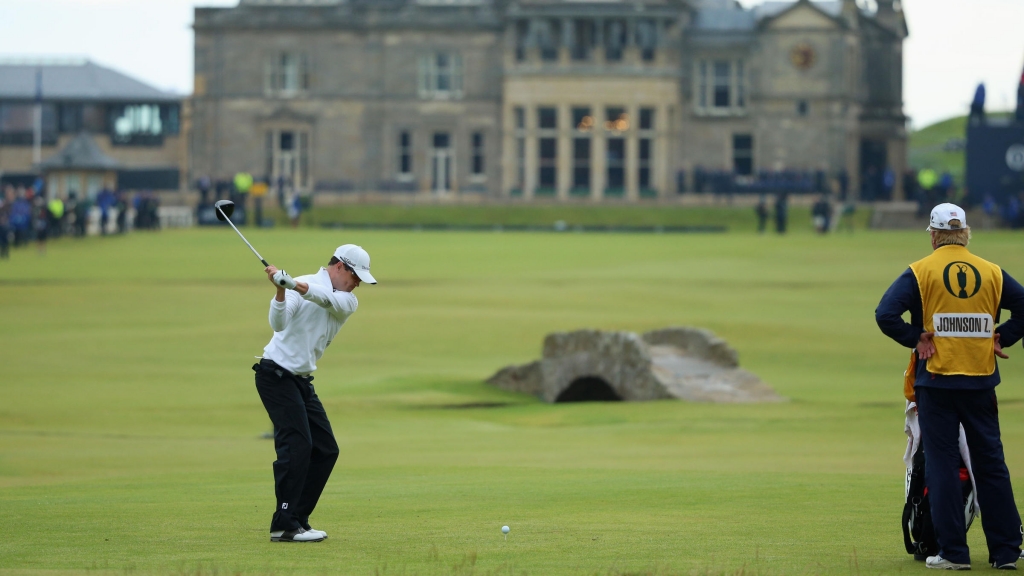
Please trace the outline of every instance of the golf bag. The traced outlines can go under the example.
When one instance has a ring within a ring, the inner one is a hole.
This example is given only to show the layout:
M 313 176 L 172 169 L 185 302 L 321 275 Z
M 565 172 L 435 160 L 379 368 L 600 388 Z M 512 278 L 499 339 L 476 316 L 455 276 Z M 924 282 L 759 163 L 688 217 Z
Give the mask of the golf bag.
M 908 446 L 904 461 L 908 465 L 905 486 L 905 503 L 902 516 L 902 529 L 907 553 L 914 555 L 915 560 L 922 561 L 939 553 L 939 549 L 930 512 L 927 481 L 925 477 L 925 454 L 920 442 L 920 429 L 917 421 L 916 404 L 908 402 L 906 429 L 908 437 Z M 968 530 L 978 514 L 978 506 L 970 463 L 970 456 L 967 450 L 965 434 L 961 426 L 960 431 L 961 458 L 959 472 L 965 519 L 965 529 Z

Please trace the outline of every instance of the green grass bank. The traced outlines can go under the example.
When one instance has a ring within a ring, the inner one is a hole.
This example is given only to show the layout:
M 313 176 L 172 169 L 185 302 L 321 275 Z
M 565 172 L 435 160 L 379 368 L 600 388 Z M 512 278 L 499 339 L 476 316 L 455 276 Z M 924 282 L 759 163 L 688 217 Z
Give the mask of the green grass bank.
M 356 227 L 375 226 L 395 226 L 510 227 L 553 228 L 561 221 L 569 232 L 578 227 L 619 228 L 642 227 L 721 227 L 729 231 L 756 231 L 757 221 L 753 207 L 720 206 L 698 207 L 626 205 L 582 205 L 578 204 L 544 205 L 491 204 L 479 205 L 427 205 L 411 204 L 347 204 L 314 208 L 301 216 L 301 224 L 310 228 L 336 225 Z M 810 208 L 803 206 L 791 206 L 789 212 L 789 229 L 798 231 L 811 230 Z M 863 207 L 854 216 L 855 228 L 865 228 L 870 217 L 870 208 Z M 287 217 L 281 210 L 268 209 L 265 216 L 274 219 L 278 226 L 288 225 Z M 769 221 L 769 230 L 773 229 L 775 221 Z M 769 195 L 769 207 L 773 200 Z
M 917 170 L 929 168 L 940 174 L 947 171 L 953 176 L 958 184 L 962 186 L 964 182 L 965 160 L 965 150 L 961 148 L 947 148 L 947 144 L 958 140 L 962 145 L 966 137 L 967 116 L 960 116 L 932 124 L 909 134 L 908 151 L 909 166 Z M 987 115 L 991 118 L 1003 118 L 1011 116 L 1013 112 L 995 112 Z

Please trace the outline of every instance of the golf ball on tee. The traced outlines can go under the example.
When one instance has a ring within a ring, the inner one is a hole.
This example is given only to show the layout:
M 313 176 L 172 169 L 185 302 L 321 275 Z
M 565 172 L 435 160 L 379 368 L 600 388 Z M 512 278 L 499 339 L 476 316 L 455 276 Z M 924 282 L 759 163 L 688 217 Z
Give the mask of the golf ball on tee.
M 504 534 L 508 534 L 510 531 L 510 530 L 509 526 L 506 525 L 501 528 L 502 533 Z

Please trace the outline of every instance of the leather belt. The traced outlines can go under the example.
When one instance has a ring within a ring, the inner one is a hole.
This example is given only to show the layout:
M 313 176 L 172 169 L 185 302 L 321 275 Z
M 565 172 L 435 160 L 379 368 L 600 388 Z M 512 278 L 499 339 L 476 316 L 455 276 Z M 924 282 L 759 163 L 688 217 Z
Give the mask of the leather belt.
M 272 360 L 263 357 L 259 362 L 259 366 L 273 371 L 280 370 L 284 372 L 300 378 L 307 379 L 311 379 L 311 373 L 294 373 L 282 367 Z

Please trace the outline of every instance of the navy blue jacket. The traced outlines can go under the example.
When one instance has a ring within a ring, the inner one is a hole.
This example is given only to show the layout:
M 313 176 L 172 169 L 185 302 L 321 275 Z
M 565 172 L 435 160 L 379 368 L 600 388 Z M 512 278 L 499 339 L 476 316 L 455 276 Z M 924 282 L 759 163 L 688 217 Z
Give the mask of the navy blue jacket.
M 887 290 L 875 311 L 876 322 L 883 333 L 907 348 L 915 348 L 923 331 L 923 320 L 922 301 L 916 277 L 909 267 Z M 994 329 L 1000 336 L 1000 344 L 1006 350 L 1024 337 L 1024 287 L 1003 270 L 1003 287 L 999 308 L 1011 310 L 1011 319 Z M 1000 381 L 998 363 L 993 374 L 986 376 L 942 375 L 926 372 L 927 361 L 918 361 L 915 386 L 955 389 L 987 389 L 995 387 Z M 910 323 L 903 321 L 902 314 L 910 312 Z

